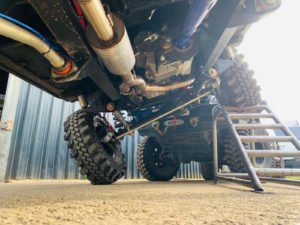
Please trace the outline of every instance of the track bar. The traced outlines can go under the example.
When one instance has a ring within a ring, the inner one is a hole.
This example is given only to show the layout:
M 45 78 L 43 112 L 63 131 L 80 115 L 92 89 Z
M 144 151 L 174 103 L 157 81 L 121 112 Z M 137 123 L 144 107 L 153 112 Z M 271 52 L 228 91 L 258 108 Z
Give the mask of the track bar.
M 300 151 L 292 150 L 253 150 L 245 150 L 249 157 L 254 157 L 252 156 L 259 157 L 300 157 Z
M 117 141 L 118 140 L 129 134 L 132 134 L 137 130 L 162 118 L 176 111 L 189 105 L 194 102 L 195 102 L 204 97 L 212 93 L 209 91 L 204 93 L 203 94 L 196 97 L 181 105 L 169 111 L 150 120 L 149 121 L 142 124 L 116 137 Z

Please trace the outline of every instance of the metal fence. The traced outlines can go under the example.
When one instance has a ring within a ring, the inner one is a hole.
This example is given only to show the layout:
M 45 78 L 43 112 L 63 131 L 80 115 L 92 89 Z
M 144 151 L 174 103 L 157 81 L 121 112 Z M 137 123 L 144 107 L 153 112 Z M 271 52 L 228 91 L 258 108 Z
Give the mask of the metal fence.
M 22 179 L 26 178 L 33 179 L 78 179 L 82 178 L 78 170 L 75 165 L 74 161 L 69 158 L 69 152 L 67 149 L 67 145 L 63 138 L 64 134 L 63 129 L 63 123 L 67 116 L 79 108 L 78 103 L 69 103 L 54 97 L 27 83 L 22 81 L 15 120 L 13 133 L 5 179 Z M 125 178 L 129 179 L 136 178 L 142 178 L 136 166 L 135 150 L 142 137 L 136 132 L 134 136 L 126 136 L 122 142 L 122 148 L 125 155 L 127 170 Z M 182 164 L 177 177 L 186 178 L 200 178 L 200 169 L 198 163 L 194 162 L 190 164 Z M 112 122 L 112 116 L 108 114 L 108 120 Z

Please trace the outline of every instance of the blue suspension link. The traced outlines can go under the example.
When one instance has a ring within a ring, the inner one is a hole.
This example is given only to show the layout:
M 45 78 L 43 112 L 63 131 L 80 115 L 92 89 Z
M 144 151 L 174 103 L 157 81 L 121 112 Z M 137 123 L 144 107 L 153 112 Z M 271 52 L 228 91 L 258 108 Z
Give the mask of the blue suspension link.
M 191 5 L 184 23 L 181 32 L 177 35 L 175 44 L 177 48 L 183 49 L 188 47 L 191 43 L 192 37 L 197 30 L 197 29 L 206 16 L 213 7 L 216 4 L 217 0 L 194 0 L 192 4 Z

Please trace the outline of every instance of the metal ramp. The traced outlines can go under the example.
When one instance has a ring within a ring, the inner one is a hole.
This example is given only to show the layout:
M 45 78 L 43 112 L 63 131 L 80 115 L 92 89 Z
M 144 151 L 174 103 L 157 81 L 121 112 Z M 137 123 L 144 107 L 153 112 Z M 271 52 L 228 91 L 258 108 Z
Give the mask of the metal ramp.
M 268 168 L 255 168 L 256 157 L 300 157 L 300 143 L 290 130 L 283 124 L 279 120 L 269 107 L 263 105 L 247 107 L 223 107 L 218 104 L 213 111 L 213 143 L 214 165 L 215 184 L 219 180 L 223 180 L 230 181 L 246 185 L 252 187 L 257 191 L 264 191 L 260 180 L 265 180 L 269 181 L 296 185 L 300 185 L 300 181 L 292 180 L 288 180 L 277 178 L 270 178 L 270 176 L 300 176 L 300 169 Z M 228 124 L 233 135 L 234 136 L 247 170 L 247 173 L 220 173 L 218 167 L 218 148 L 217 125 L 217 120 L 225 120 Z M 258 150 L 255 149 L 255 143 L 261 143 L 263 142 L 290 142 L 295 146 L 296 150 L 274 150 L 270 149 Z M 286 136 L 255 136 L 254 133 L 255 129 L 268 129 L 272 130 L 277 129 L 281 129 Z M 236 130 L 249 130 L 251 135 L 249 136 L 240 136 Z M 272 120 L 274 123 L 258 124 L 254 122 L 260 119 L 265 119 Z M 246 150 L 243 143 L 250 143 L 251 148 L 250 150 Z M 245 124 L 237 123 L 235 121 L 246 120 L 251 122 Z

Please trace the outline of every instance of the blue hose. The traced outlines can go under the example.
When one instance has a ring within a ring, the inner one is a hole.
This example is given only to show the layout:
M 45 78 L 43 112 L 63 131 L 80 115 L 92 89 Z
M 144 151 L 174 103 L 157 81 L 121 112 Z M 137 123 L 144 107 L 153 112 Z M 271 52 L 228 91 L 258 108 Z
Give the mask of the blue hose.
M 58 47 L 54 46 L 40 33 L 36 30 L 19 21 L 8 16 L 4 14 L 0 13 L 0 18 L 6 19 L 7 20 L 29 31 L 34 34 L 40 38 L 48 45 L 53 49 L 56 50 L 60 49 Z

